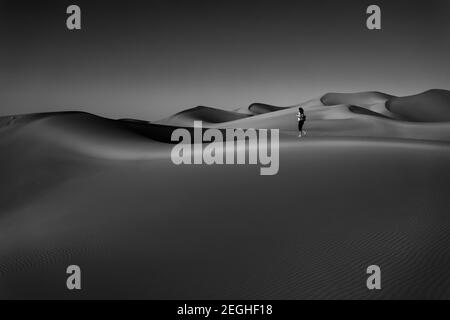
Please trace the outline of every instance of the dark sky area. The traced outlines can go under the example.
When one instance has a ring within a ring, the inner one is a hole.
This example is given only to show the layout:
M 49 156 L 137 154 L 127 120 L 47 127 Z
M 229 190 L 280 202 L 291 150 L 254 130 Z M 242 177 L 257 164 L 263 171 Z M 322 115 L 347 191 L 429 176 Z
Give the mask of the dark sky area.
M 0 115 L 67 110 L 79 110 L 115 118 L 123 117 L 157 120 L 192 106 L 205 105 L 232 110 L 257 101 L 277 105 L 291 105 L 319 96 L 329 91 L 346 92 L 373 90 L 400 95 L 408 95 L 434 88 L 450 89 L 450 0 L 376 0 L 305 0 L 190 0 L 180 1 L 166 0 L 124 1 L 72 0 L 38 1 L 0 1 Z M 73 32 L 66 29 L 66 7 L 75 3 L 82 8 L 82 30 Z M 366 27 L 366 9 L 372 3 L 382 7 L 382 31 L 369 31 Z

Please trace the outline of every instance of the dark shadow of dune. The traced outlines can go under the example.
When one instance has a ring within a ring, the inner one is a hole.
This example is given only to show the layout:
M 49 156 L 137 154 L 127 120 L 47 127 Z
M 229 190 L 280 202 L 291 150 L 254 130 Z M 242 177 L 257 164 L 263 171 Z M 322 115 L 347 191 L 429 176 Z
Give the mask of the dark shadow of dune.
M 421 122 L 450 122 L 450 91 L 444 90 L 438 90 L 436 89 L 427 91 L 421 94 L 404 97 L 395 97 L 388 100 L 386 104 L 387 109 L 392 112 L 400 115 L 410 121 Z
M 177 141 L 173 142 L 172 137 L 173 132 L 178 129 L 183 129 L 188 130 L 192 137 L 194 133 L 194 128 L 192 127 L 174 126 L 170 125 L 156 124 L 144 122 L 136 121 L 128 121 L 119 120 L 126 129 L 139 135 L 159 142 L 166 143 L 170 143 L 177 144 Z M 203 128 L 202 132 L 203 132 L 208 128 Z
M 392 120 L 396 120 L 392 118 L 382 114 L 369 110 L 368 109 L 356 106 L 351 106 L 349 107 L 348 107 L 350 111 L 356 114 L 371 116 L 387 119 Z
M 171 144 L 177 144 L 181 141 L 172 141 L 172 133 L 178 129 L 183 129 L 189 132 L 190 136 L 194 138 L 194 134 L 195 130 L 194 127 L 184 126 L 177 126 L 157 124 L 149 123 L 145 123 L 137 121 L 122 121 L 124 126 L 134 133 L 138 134 L 149 139 L 164 143 Z M 227 128 L 222 128 L 217 127 L 212 128 L 221 132 L 225 141 L 227 136 Z M 202 127 L 202 136 L 207 130 L 212 129 L 207 127 Z M 203 143 L 208 143 L 211 141 L 203 141 Z M 192 139 L 190 143 L 195 143 Z
M 286 109 L 286 107 L 281 107 L 270 105 L 259 103 L 255 103 L 251 105 L 250 105 L 248 109 L 250 112 L 256 115 L 261 114 L 269 113 L 278 111 Z
M 120 121 L 126 123 L 131 123 L 144 125 L 145 124 L 150 124 L 151 122 L 143 120 L 133 119 L 123 118 L 125 119 L 119 119 L 116 121 Z

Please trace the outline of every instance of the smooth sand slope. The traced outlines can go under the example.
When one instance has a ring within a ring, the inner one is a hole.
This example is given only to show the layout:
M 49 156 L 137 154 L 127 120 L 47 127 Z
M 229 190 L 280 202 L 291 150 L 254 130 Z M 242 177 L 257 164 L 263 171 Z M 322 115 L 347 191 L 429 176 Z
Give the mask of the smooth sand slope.
M 157 123 L 133 120 L 111 120 L 76 112 L 5 117 L 0 120 L 0 298 L 43 298 L 266 299 L 364 298 L 371 299 L 404 298 L 450 298 L 450 202 L 448 198 L 450 175 L 450 122 L 445 122 L 450 108 L 445 108 L 446 91 L 434 91 L 419 96 L 402 99 L 372 93 L 334 96 L 301 104 L 306 109 L 308 137 L 297 138 L 295 114 L 298 106 L 261 112 L 223 112 L 208 108 L 195 109 Z M 174 166 L 170 159 L 170 134 L 178 126 L 191 127 L 194 120 L 205 120 L 206 126 L 222 128 L 277 128 L 281 130 L 280 173 L 270 177 L 260 176 L 258 166 Z M 83 272 L 83 291 L 73 293 L 65 289 L 65 268 L 71 264 L 81 265 Z M 383 291 L 367 291 L 365 269 L 372 264 L 381 265 L 383 272 Z M 426 111 L 416 112 L 420 108 L 431 108 L 434 122 Z M 400 106 L 399 101 L 408 101 L 412 107 Z
M 387 109 L 394 113 L 401 115 L 407 120 L 421 122 L 437 122 L 450 121 L 450 91 L 442 90 L 431 90 L 418 95 L 406 97 L 401 97 L 390 99 L 387 103 Z
M 201 121 L 206 124 L 215 124 L 230 121 L 241 119 L 249 117 L 249 115 L 247 115 L 235 112 L 226 111 L 214 108 L 200 106 L 195 108 L 189 109 L 176 114 L 166 119 L 155 122 L 156 124 L 160 124 L 164 125 L 186 127 L 192 127 L 194 121 Z
M 329 105 L 348 104 L 355 105 L 361 107 L 367 107 L 371 105 L 388 101 L 390 99 L 394 98 L 393 96 L 378 92 L 364 92 L 362 93 L 329 93 L 325 95 L 321 98 L 321 102 L 325 105 Z

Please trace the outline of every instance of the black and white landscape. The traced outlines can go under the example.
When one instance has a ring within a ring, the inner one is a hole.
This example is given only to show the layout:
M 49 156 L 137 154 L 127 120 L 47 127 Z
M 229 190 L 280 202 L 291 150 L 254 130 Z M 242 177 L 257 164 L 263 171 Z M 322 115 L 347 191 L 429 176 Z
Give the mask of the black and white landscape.
M 412 299 L 450 299 L 450 37 L 449 0 L 376 0 L 381 12 L 380 30 L 367 29 L 367 8 L 376 2 L 361 0 L 231 0 L 147 1 L 54 0 L 26 1 L 0 0 L 0 299 Z M 171 138 L 175 129 L 193 131 L 195 121 L 201 121 L 204 129 L 279 129 L 279 167 L 276 175 L 263 176 L 256 165 L 175 165 L 170 155 L 176 143 Z M 73 264 L 81 268 L 82 290 L 68 290 L 66 269 Z M 79 29 L 67 29 L 67 6 L 77 4 L 82 16 Z M 382 290 L 368 290 L 368 266 L 380 266 Z M 305 110 L 307 134 L 299 138 L 297 116 L 299 106 Z
M 157 122 L 107 119 L 81 112 L 35 114 L 0 118 L 1 187 L 0 192 L 0 273 L 2 298 L 72 298 L 234 299 L 387 298 L 450 298 L 450 204 L 448 197 L 450 174 L 450 91 L 433 90 L 415 96 L 397 97 L 375 92 L 348 94 L 331 93 L 301 104 L 308 114 L 307 137 L 298 138 L 296 119 L 297 106 L 282 108 L 257 103 L 233 112 L 204 107 L 193 108 Z M 280 128 L 280 173 L 272 177 L 262 177 L 252 166 L 175 166 L 170 159 L 172 144 L 163 142 L 176 127 L 189 127 L 196 120 L 202 120 L 205 126 L 220 128 Z M 83 266 L 84 291 L 75 294 L 65 288 L 65 268 L 72 264 Z M 365 268 L 374 264 L 382 266 L 384 288 L 376 293 L 367 290 Z

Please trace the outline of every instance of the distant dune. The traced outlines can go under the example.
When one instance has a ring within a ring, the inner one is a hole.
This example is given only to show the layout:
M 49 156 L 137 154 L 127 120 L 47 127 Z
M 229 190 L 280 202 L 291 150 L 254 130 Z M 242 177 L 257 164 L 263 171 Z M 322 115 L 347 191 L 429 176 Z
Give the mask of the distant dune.
M 386 94 L 378 92 L 364 92 L 362 93 L 329 93 L 323 96 L 321 100 L 324 105 L 333 105 L 346 104 L 353 105 L 361 107 L 365 107 L 376 104 L 388 101 L 389 99 L 393 98 L 393 96 Z
M 195 108 L 189 109 L 176 114 L 166 119 L 161 120 L 156 122 L 156 124 L 159 124 L 175 126 L 183 126 L 192 127 L 194 121 L 201 121 L 206 124 L 215 124 L 246 118 L 249 116 L 247 115 L 230 111 L 226 111 L 214 108 L 200 106 Z
M 398 114 L 411 121 L 424 122 L 450 122 L 450 91 L 444 90 L 431 90 L 421 94 L 405 97 L 390 98 L 387 104 L 387 108 L 392 112 Z
M 276 107 L 257 103 L 233 112 L 204 107 L 190 109 L 160 121 L 126 119 L 112 120 L 81 112 L 47 113 L 0 118 L 0 298 L 181 299 L 450 299 L 450 202 L 447 197 L 450 178 L 450 126 L 448 91 L 434 90 L 417 96 L 398 98 L 380 93 L 331 94 L 289 107 Z M 280 129 L 280 170 L 277 176 L 261 177 L 256 166 L 175 166 L 170 159 L 172 132 L 181 127 L 192 131 L 193 121 L 203 121 L 206 128 Z M 74 293 L 65 289 L 65 270 L 70 263 L 80 265 L 85 276 L 83 291 Z M 383 290 L 378 293 L 366 289 L 366 268 L 373 263 L 382 266 Z M 300 105 L 306 110 L 306 137 L 298 138 L 296 114 Z

